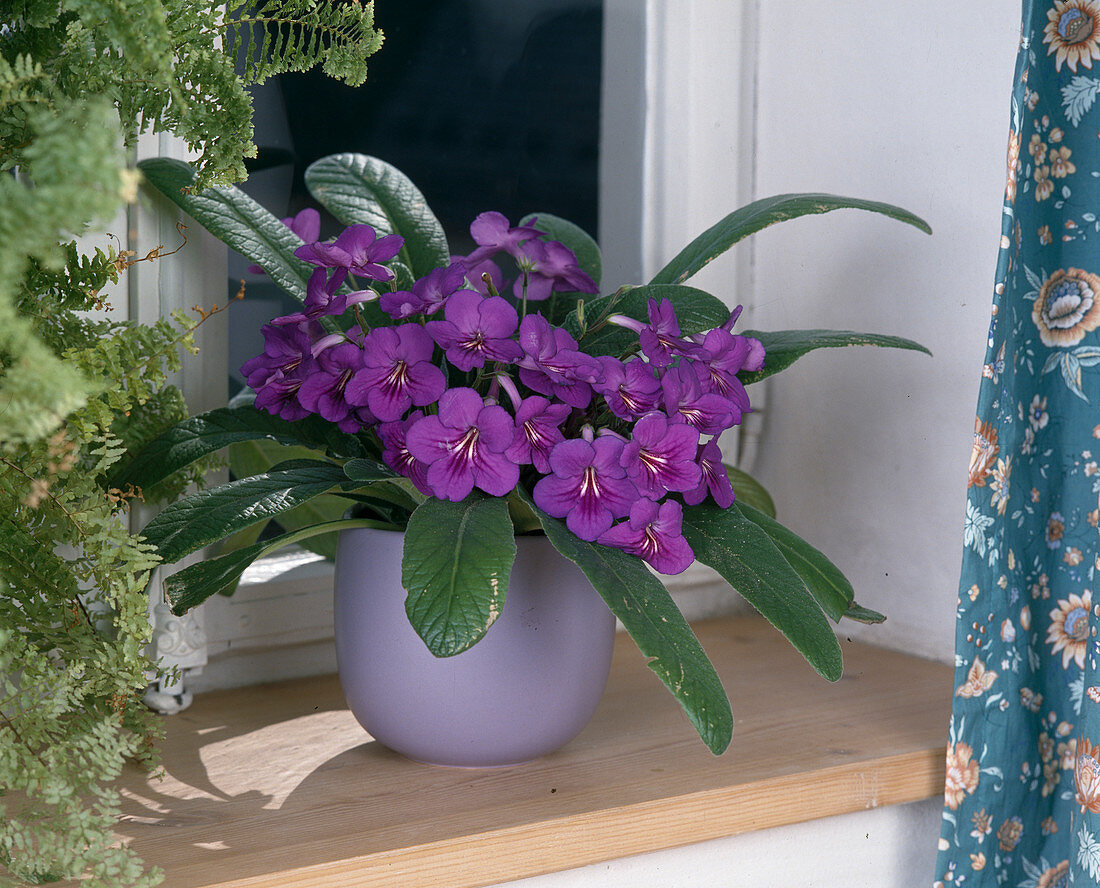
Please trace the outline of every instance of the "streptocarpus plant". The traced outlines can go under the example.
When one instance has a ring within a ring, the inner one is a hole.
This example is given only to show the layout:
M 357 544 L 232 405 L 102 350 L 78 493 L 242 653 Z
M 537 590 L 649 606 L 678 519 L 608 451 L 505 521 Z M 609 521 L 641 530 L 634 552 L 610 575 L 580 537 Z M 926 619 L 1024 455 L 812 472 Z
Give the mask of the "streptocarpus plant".
M 690 244 L 648 283 L 599 297 L 600 254 L 592 238 L 567 221 L 539 213 L 513 225 L 497 212 L 482 213 L 470 227 L 477 248 L 467 256 L 451 256 L 443 232 L 418 191 L 401 173 L 379 160 L 359 155 L 338 155 L 316 162 L 305 174 L 311 193 L 348 227 L 333 243 L 319 243 L 311 213 L 281 222 L 233 188 L 187 194 L 192 173 L 181 163 L 150 161 L 142 169 L 153 184 L 304 302 L 302 310 L 264 325 L 265 351 L 242 366 L 255 403 L 194 416 L 155 441 L 112 482 L 145 484 L 229 443 L 266 438 L 315 450 L 314 458 L 285 460 L 264 472 L 189 496 L 167 508 L 143 530 L 166 562 L 287 513 L 316 496 L 335 493 L 352 507 L 346 517 L 296 529 L 198 563 L 167 580 L 167 593 L 178 613 L 232 587 L 249 562 L 279 546 L 355 526 L 407 529 L 403 557 L 406 609 L 413 626 L 436 656 L 455 656 L 478 642 L 503 608 L 514 553 L 513 534 L 542 533 L 587 575 L 715 754 L 725 750 L 733 730 L 729 702 L 704 651 L 653 571 L 678 574 L 696 560 L 711 566 L 781 631 L 825 679 L 840 678 L 842 654 L 828 619 L 883 620 L 854 602 L 850 584 L 827 558 L 776 521 L 768 499 L 748 476 L 724 466 L 717 438 L 752 409 L 746 388 L 816 348 L 860 344 L 924 350 L 909 339 L 838 331 L 733 332 L 740 311 L 683 282 L 739 239 L 779 220 L 846 207 L 875 211 L 928 230 L 919 218 L 890 205 L 823 195 L 786 195 L 762 200 L 729 215 Z M 440 530 L 466 524 L 483 535 L 476 547 L 439 546 Z

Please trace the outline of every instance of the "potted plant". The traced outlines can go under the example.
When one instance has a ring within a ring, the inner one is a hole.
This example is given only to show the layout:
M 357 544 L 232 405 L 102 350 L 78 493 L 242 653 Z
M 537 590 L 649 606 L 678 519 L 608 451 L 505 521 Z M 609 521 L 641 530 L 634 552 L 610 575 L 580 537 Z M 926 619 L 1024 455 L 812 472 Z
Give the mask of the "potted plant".
M 456 258 L 422 195 L 398 170 L 375 158 L 345 153 L 319 160 L 305 174 L 310 192 L 348 228 L 332 243 L 319 243 L 311 219 L 278 220 L 234 188 L 191 193 L 192 173 L 185 164 L 159 159 L 142 166 L 146 179 L 303 302 L 303 310 L 265 325 L 265 352 L 243 366 L 256 402 L 194 416 L 160 437 L 112 480 L 115 485 L 148 483 L 230 443 L 264 438 L 317 451 L 175 502 L 143 531 L 167 563 L 329 492 L 347 499 L 347 515 L 237 548 L 184 569 L 166 581 L 166 593 L 178 613 L 232 587 L 249 562 L 279 546 L 338 530 L 336 631 L 342 681 L 355 713 L 380 740 L 412 757 L 451 764 L 507 763 L 532 757 L 568 740 L 591 714 L 606 679 L 614 617 L 618 617 L 713 753 L 723 752 L 733 732 L 730 705 L 707 656 L 656 575 L 681 572 L 695 560 L 711 566 L 778 628 L 827 680 L 841 677 L 841 652 L 829 620 L 880 621 L 884 617 L 854 604 L 851 585 L 827 558 L 776 521 L 769 498 L 750 477 L 723 464 L 717 437 L 752 409 L 746 388 L 816 348 L 864 344 L 925 350 L 907 339 L 842 331 L 733 332 L 740 311 L 685 282 L 730 245 L 774 222 L 849 206 L 881 213 L 928 231 L 921 219 L 887 204 L 817 194 L 768 197 L 731 214 L 690 243 L 647 284 L 599 296 L 600 252 L 591 237 L 565 220 L 539 212 L 514 225 L 498 213 L 483 213 L 470 226 L 476 250 Z M 554 687 L 575 688 L 582 701 L 559 706 L 546 691 L 544 653 L 574 667 Z M 445 705 L 464 669 L 480 660 L 489 673 L 472 678 L 483 702 Z M 529 745 L 511 741 L 484 753 L 507 727 L 523 722 L 537 735 Z M 473 714 L 473 726 L 455 726 L 463 711 Z M 543 613 L 559 597 L 562 611 Z

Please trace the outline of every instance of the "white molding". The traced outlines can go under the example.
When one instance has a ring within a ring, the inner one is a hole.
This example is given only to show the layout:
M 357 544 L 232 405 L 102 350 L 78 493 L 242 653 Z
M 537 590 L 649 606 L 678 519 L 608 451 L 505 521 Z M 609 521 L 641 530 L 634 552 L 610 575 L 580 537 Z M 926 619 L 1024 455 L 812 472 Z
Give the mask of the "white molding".
M 195 305 L 210 310 L 214 304 L 225 305 L 225 275 L 227 251 L 225 246 L 166 199 L 146 190 L 129 212 L 127 244 L 139 260 L 159 246 L 167 253 L 178 248 L 182 239 L 176 223 L 186 224 L 186 244 L 175 254 L 151 261 L 139 261 L 128 270 L 128 318 L 150 324 L 178 309 L 191 313 Z M 186 684 L 191 676 L 199 673 L 207 661 L 206 640 L 202 606 L 181 617 L 174 616 L 163 598 L 162 583 L 166 575 L 181 568 L 183 564 L 157 568 L 149 585 L 149 613 L 153 628 L 150 656 L 169 671 L 169 677 L 156 681 L 146 694 L 146 703 L 160 712 L 178 712 L 192 702 Z M 227 397 L 227 326 L 223 314 L 204 323 L 195 333 L 199 355 L 184 355 L 182 369 L 170 375 L 170 381 L 182 390 L 192 413 L 224 405 Z M 189 159 L 184 144 L 171 136 L 147 134 L 138 139 L 137 159 L 160 156 Z M 152 508 L 138 506 L 131 511 L 131 529 L 137 531 L 155 514 Z

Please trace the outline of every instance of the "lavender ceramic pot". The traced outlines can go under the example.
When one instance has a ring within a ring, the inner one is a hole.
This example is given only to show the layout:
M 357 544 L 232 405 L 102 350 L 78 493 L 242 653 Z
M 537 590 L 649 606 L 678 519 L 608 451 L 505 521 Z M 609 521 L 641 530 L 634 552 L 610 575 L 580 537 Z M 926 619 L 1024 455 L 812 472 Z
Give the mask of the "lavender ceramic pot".
M 403 607 L 406 595 L 401 584 L 402 533 L 359 528 L 340 532 L 335 573 L 335 641 L 340 678 L 349 707 L 363 727 L 380 743 L 410 758 L 427 763 L 464 767 L 494 767 L 529 761 L 555 750 L 576 736 L 594 713 L 607 681 L 615 630 L 615 619 L 579 569 L 557 553 L 545 536 L 520 537 L 503 612 L 479 643 L 456 657 L 436 658 L 413 630 Z

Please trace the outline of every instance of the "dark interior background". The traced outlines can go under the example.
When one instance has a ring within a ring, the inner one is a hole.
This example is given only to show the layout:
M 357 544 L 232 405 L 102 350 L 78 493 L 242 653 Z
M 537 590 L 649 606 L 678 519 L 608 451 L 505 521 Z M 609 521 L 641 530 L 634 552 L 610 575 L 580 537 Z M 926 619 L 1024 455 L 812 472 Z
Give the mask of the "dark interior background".
M 313 204 L 302 179 L 308 164 L 329 154 L 352 151 L 374 155 L 400 168 L 419 187 L 445 228 L 454 253 L 469 252 L 468 223 L 482 210 L 497 209 L 514 222 L 529 212 L 542 211 L 568 218 L 595 235 L 597 216 L 597 188 L 603 0 L 378 0 L 375 21 L 385 34 L 385 45 L 371 60 L 369 81 L 360 88 L 349 88 L 315 72 L 283 75 L 256 89 L 255 138 L 260 151 L 242 188 L 277 216 L 285 217 Z M 232 255 L 227 289 L 234 294 L 244 278 L 247 298 L 230 313 L 231 394 L 244 384 L 236 368 L 263 348 L 260 325 L 296 304 L 262 276 L 249 274 L 243 257 Z M 335 234 L 341 227 L 331 218 L 323 219 L 322 238 Z

